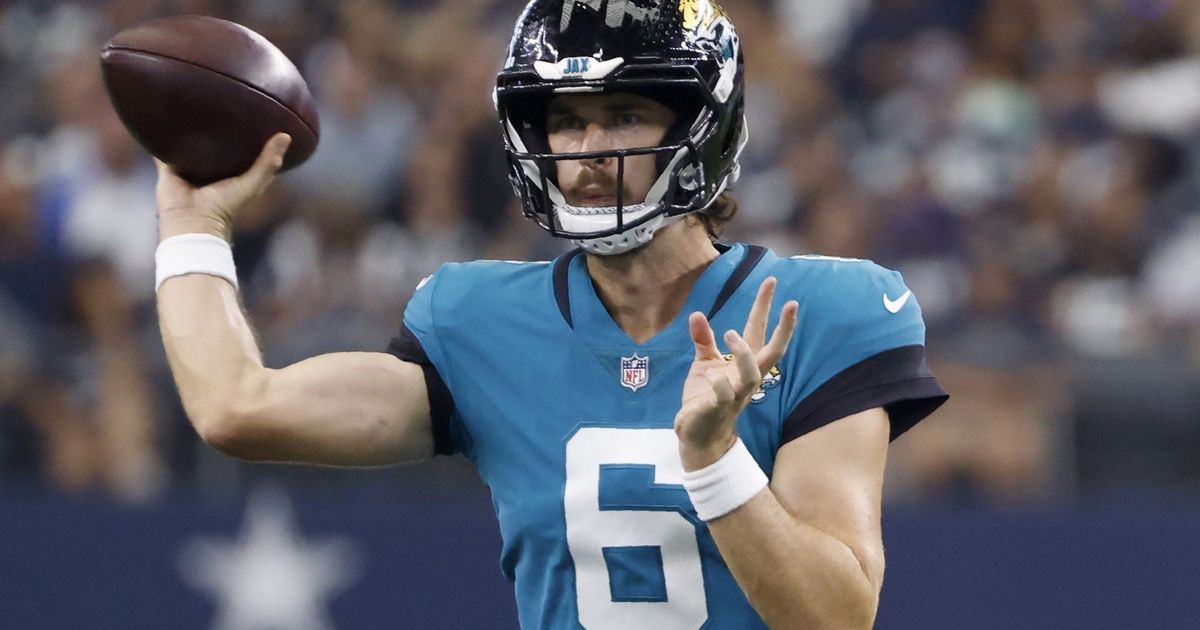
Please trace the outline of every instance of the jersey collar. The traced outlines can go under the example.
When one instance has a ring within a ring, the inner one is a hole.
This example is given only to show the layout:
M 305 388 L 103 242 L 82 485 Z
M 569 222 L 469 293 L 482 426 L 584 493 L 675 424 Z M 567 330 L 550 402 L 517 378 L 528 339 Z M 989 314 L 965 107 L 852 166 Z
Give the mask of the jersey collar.
M 643 344 L 635 344 L 613 320 L 599 298 L 586 268 L 585 259 L 578 248 L 561 256 L 555 261 L 553 273 L 553 286 L 556 302 L 564 321 L 575 331 L 597 341 L 624 346 L 655 346 L 663 344 L 675 344 L 688 340 L 686 321 L 690 312 L 699 311 L 706 313 L 711 320 L 747 277 L 766 252 L 765 248 L 737 243 L 733 244 L 715 243 L 720 255 L 708 266 L 695 283 L 680 313 L 665 329 Z

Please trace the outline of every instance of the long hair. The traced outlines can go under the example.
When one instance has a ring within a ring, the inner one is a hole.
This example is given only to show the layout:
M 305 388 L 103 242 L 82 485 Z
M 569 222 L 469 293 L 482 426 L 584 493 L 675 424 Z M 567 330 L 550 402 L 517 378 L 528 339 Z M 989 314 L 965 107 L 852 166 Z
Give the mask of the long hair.
M 697 220 L 704 225 L 706 231 L 711 239 L 719 239 L 727 224 L 736 216 L 739 207 L 737 201 L 728 193 L 721 193 L 712 203 L 709 207 L 702 211 L 694 214 Z

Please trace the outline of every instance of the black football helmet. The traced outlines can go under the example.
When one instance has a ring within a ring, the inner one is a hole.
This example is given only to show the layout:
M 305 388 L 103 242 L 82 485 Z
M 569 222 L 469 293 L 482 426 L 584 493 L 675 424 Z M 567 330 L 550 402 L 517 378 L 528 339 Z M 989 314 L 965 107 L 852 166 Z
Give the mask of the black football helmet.
M 739 175 L 738 159 L 748 137 L 744 117 L 744 64 L 738 36 L 726 13 L 712 0 L 531 0 L 517 22 L 504 68 L 498 75 L 494 97 L 502 129 L 513 187 L 522 201 L 524 214 L 553 235 L 573 239 L 588 251 L 601 254 L 621 253 L 649 241 L 655 230 L 688 213 L 705 210 Z M 677 120 L 659 146 L 576 153 L 550 153 L 545 119 L 548 103 L 557 93 L 628 92 L 652 98 L 674 110 Z M 609 208 L 578 208 L 567 203 L 555 177 L 557 161 L 610 158 L 617 160 L 617 206 Z M 644 201 L 632 204 L 623 198 L 625 158 L 629 156 L 655 154 L 659 175 Z

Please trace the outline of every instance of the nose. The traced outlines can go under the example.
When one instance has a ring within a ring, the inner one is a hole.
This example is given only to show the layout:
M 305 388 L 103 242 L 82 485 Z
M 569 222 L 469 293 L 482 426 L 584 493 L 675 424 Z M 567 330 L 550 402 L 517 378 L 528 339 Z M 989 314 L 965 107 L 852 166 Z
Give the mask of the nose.
M 595 123 L 589 123 L 585 129 L 582 143 L 580 148 L 580 152 L 587 152 L 611 150 L 613 147 L 611 138 L 603 126 Z M 609 158 L 601 157 L 584 160 L 585 164 L 593 164 L 597 166 L 603 166 L 608 162 Z

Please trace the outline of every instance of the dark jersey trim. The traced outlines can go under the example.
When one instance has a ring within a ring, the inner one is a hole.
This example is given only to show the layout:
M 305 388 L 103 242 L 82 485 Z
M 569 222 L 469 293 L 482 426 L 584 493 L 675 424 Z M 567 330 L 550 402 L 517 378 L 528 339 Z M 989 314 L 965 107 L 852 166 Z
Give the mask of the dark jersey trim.
M 448 388 L 430 360 L 419 340 L 406 325 L 402 325 L 400 334 L 390 342 L 387 351 L 402 360 L 419 365 L 423 372 L 430 406 L 435 455 L 449 455 L 455 452 L 451 439 L 450 421 L 455 409 L 455 404 Z
M 831 378 L 800 402 L 784 422 L 781 445 L 841 418 L 877 407 L 883 407 L 889 414 L 891 425 L 890 440 L 894 440 L 945 402 L 949 397 L 926 365 L 924 347 L 920 345 L 909 345 L 881 352 L 847 368 Z
M 766 249 L 760 246 L 748 245 L 746 254 L 722 287 L 707 316 L 711 320 L 730 298 L 766 253 Z M 553 289 L 556 303 L 562 317 L 569 327 L 573 328 L 573 321 L 571 313 L 569 291 L 569 266 L 573 258 L 583 252 L 581 249 L 575 249 L 561 256 L 555 261 L 553 271 Z M 722 255 L 729 250 L 732 246 L 714 241 L 714 245 Z
M 730 298 L 763 257 L 767 250 L 763 247 L 755 245 L 747 245 L 747 250 L 742 260 L 724 284 L 707 316 L 710 321 Z
M 555 262 L 553 270 L 553 289 L 556 302 L 559 310 L 568 327 L 573 328 L 573 323 L 570 306 L 569 287 L 569 266 L 573 258 L 583 251 L 577 248 L 560 256 Z

